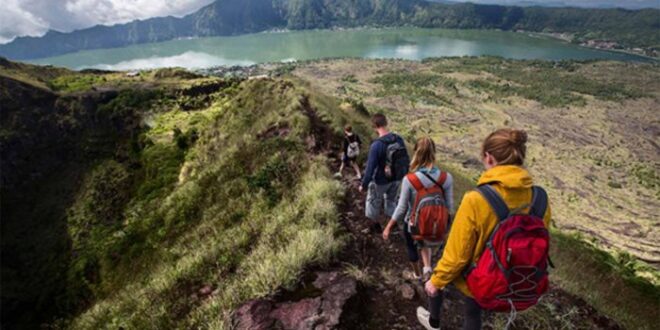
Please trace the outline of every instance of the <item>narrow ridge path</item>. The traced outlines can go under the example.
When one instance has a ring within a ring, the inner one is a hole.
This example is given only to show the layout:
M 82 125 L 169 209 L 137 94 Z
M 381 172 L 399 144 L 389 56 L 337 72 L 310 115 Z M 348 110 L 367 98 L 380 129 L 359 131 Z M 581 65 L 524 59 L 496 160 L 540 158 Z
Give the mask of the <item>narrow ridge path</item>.
M 367 232 L 371 221 L 364 216 L 364 210 L 366 194 L 358 191 L 360 182 L 352 173 L 352 169 L 346 169 L 342 181 L 347 187 L 342 209 L 341 221 L 349 238 L 348 245 L 339 256 L 342 265 L 352 276 L 361 278 L 357 296 L 350 300 L 344 311 L 340 325 L 340 329 L 425 329 L 417 323 L 416 310 L 418 306 L 426 306 L 426 296 L 421 282 L 405 280 L 402 273 L 410 268 L 401 231 L 391 234 L 389 242 L 384 241 L 380 235 Z M 442 321 L 445 329 L 460 328 L 461 318 L 458 294 L 451 289 L 445 291 L 447 298 L 444 303 Z

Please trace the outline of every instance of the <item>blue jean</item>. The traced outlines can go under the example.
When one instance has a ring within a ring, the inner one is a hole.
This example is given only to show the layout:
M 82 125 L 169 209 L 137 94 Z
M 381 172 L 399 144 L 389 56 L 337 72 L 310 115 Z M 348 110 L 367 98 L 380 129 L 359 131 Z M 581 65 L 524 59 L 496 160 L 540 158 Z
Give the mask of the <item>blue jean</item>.
M 373 221 L 378 221 L 380 217 L 384 214 L 389 218 L 391 218 L 393 214 L 397 204 L 399 196 L 401 181 L 395 181 L 385 184 L 379 185 L 372 181 L 368 187 L 365 209 L 365 216 Z

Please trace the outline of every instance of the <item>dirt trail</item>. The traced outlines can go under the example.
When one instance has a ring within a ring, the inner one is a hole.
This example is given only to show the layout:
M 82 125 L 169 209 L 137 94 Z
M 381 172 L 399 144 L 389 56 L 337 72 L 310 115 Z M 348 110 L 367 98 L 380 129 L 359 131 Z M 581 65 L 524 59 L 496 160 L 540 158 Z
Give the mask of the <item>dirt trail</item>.
M 359 182 L 353 175 L 345 175 L 342 181 L 348 186 L 342 214 L 342 222 L 351 241 L 339 258 L 346 267 L 360 269 L 367 279 L 367 283 L 361 282 L 357 295 L 345 309 L 341 324 L 341 329 L 425 329 L 418 324 L 415 312 L 418 306 L 426 306 L 426 298 L 421 284 L 417 281 L 408 281 L 403 278 L 403 272 L 410 269 L 405 250 L 404 240 L 400 231 L 391 235 L 389 242 L 384 241 L 380 235 L 367 233 L 370 222 L 364 215 L 364 206 L 366 193 L 358 193 Z M 458 295 L 449 289 L 446 294 L 451 298 L 444 303 L 442 320 L 445 328 L 459 328 L 460 320 L 456 312 L 460 310 Z M 345 172 L 352 171 L 348 168 Z
M 342 210 L 341 220 L 349 239 L 349 243 L 339 257 L 341 267 L 357 274 L 364 278 L 360 282 L 357 295 L 348 302 L 341 320 L 340 329 L 425 329 L 418 324 L 416 316 L 416 306 L 426 306 L 427 300 L 421 282 L 404 280 L 402 273 L 409 268 L 403 238 L 400 233 L 392 234 L 389 242 L 385 242 L 380 235 L 367 233 L 369 221 L 364 215 L 364 204 L 366 195 L 358 192 L 359 182 L 352 174 L 352 169 L 346 169 L 342 182 L 348 187 Z M 535 324 L 535 328 L 564 328 L 573 329 L 587 323 L 591 329 L 622 329 L 615 322 L 601 315 L 581 299 L 555 287 L 549 293 L 546 297 L 545 309 L 552 310 L 552 316 L 547 317 L 545 321 Z M 441 321 L 443 329 L 461 329 L 463 304 L 460 292 L 450 287 L 445 290 Z M 495 329 L 499 324 L 491 313 L 484 313 L 484 329 Z M 516 329 L 528 329 L 532 325 L 520 320 L 511 328 Z M 335 160 L 332 168 L 338 168 L 339 160 Z

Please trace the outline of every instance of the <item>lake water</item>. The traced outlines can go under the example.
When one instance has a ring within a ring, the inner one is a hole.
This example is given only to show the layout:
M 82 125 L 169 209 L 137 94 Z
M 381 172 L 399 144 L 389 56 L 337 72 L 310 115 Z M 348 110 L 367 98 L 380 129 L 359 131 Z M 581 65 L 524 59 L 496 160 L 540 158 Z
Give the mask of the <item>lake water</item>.
M 633 60 L 644 61 L 643 57 L 620 53 L 589 49 L 545 37 L 532 36 L 527 34 L 501 31 L 401 28 L 386 29 L 318 30 L 261 33 L 229 37 L 218 37 L 176 40 L 165 42 L 138 45 L 120 48 L 85 51 L 32 61 L 38 64 L 49 64 L 77 69 L 90 68 L 125 70 L 177 66 L 189 68 L 200 68 L 222 65 L 248 65 L 257 63 L 301 60 L 336 57 L 383 58 L 397 58 L 419 60 L 430 57 L 493 55 L 517 59 L 545 59 L 550 60 L 573 59 L 604 59 L 629 61 Z

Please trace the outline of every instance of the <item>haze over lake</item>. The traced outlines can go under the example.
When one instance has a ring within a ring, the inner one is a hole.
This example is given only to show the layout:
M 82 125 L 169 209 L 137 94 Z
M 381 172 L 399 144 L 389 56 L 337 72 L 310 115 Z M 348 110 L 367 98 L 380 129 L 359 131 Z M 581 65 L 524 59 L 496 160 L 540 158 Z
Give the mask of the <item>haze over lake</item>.
M 118 70 L 127 70 L 177 66 L 189 68 L 200 68 L 223 65 L 247 65 L 259 63 L 302 60 L 337 57 L 381 58 L 398 58 L 416 60 L 432 57 L 492 55 L 516 59 L 538 59 L 553 60 L 574 59 L 578 60 L 591 59 L 630 60 L 644 61 L 643 57 L 621 53 L 590 49 L 548 38 L 519 33 L 496 31 L 406 28 L 386 29 L 316 30 L 261 33 L 229 37 L 219 37 L 178 40 L 119 48 L 85 51 L 32 61 L 38 64 L 49 64 L 76 69 L 91 68 Z

